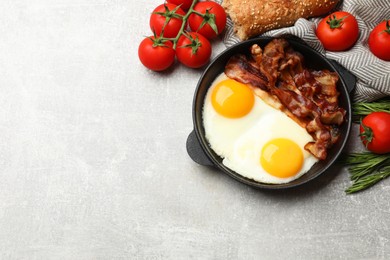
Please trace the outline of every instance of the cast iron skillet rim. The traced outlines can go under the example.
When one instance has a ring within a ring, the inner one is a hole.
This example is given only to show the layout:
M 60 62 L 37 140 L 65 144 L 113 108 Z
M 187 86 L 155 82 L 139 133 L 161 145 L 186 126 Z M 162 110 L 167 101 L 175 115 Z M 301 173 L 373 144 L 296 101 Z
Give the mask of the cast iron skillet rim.
M 236 50 L 242 45 L 248 45 L 262 41 L 269 41 L 277 37 L 259 37 L 248 40 L 244 42 L 240 42 L 223 51 L 218 55 L 214 59 L 207 67 L 202 74 L 198 82 L 193 99 L 192 113 L 194 129 L 197 139 L 202 149 L 202 151 L 215 167 L 216 167 L 226 174 L 240 182 L 246 184 L 255 188 L 270 189 L 274 190 L 279 189 L 286 189 L 300 186 L 311 181 L 321 175 L 333 165 L 342 152 L 349 138 L 350 133 L 352 116 L 351 113 L 351 100 L 350 100 L 348 88 L 342 74 L 334 64 L 320 53 L 309 46 L 294 39 L 287 38 L 288 41 L 300 46 L 301 47 L 320 56 L 324 62 L 328 64 L 331 69 L 339 74 L 342 88 L 344 89 L 348 115 L 344 123 L 348 125 L 345 130 L 345 137 L 340 146 L 340 149 L 336 151 L 334 156 L 321 170 L 316 172 L 312 176 L 297 183 L 293 182 L 281 184 L 270 184 L 258 182 L 247 178 L 233 171 L 216 160 L 215 156 L 208 151 L 212 149 L 207 144 L 206 137 L 201 135 L 197 122 L 198 117 L 197 115 L 196 104 L 199 97 L 199 89 L 204 78 L 208 72 L 220 58 L 228 53 L 232 52 L 232 54 L 237 53 Z

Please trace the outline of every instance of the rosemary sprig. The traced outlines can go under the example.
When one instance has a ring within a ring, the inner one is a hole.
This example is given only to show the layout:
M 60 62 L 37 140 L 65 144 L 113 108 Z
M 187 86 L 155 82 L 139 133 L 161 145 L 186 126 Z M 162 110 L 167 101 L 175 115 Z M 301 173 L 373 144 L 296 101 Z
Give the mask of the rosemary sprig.
M 372 173 L 385 164 L 390 162 L 389 155 L 382 155 L 374 154 L 370 152 L 366 152 L 362 153 L 351 153 L 345 161 L 346 165 L 350 165 L 349 170 L 351 176 L 351 180 L 355 181 L 359 179 L 368 174 Z
M 373 112 L 389 112 L 390 114 L 390 98 L 386 98 L 373 102 L 359 102 L 352 105 L 353 113 L 353 118 L 355 122 L 359 122 L 360 118 L 369 114 Z
M 361 191 L 370 187 L 382 180 L 390 176 L 390 165 L 387 165 L 381 169 L 377 172 L 363 177 L 354 181 L 352 185 L 344 191 L 348 194 L 354 193 L 360 191 Z
M 380 155 L 369 152 L 365 152 L 361 153 L 355 153 L 349 154 L 347 158 L 343 161 L 348 167 L 350 173 L 350 177 L 353 183 L 350 187 L 345 190 L 347 194 L 354 193 L 368 188 L 375 184 L 381 180 L 386 178 L 390 176 L 390 154 L 384 154 Z

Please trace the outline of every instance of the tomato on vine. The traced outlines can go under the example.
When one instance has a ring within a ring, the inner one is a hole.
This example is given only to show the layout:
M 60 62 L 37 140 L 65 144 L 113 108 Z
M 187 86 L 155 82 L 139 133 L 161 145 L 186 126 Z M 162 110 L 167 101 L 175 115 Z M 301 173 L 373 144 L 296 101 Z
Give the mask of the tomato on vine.
M 178 60 L 183 64 L 191 68 L 199 68 L 205 65 L 209 61 L 212 52 L 211 45 L 207 38 L 196 32 L 189 32 L 180 36 L 180 37 L 177 43 L 176 50 L 176 55 Z
M 222 33 L 226 25 L 226 13 L 224 9 L 220 4 L 210 1 L 198 2 L 198 0 L 166 0 L 167 2 L 156 7 L 150 17 L 150 27 L 154 34 L 154 37 L 149 37 L 143 40 L 140 45 L 138 55 L 143 65 L 152 70 L 160 71 L 166 69 L 171 66 L 174 61 L 176 56 L 179 61 L 186 66 L 193 68 L 198 68 L 203 66 L 209 62 L 212 50 L 209 40 Z M 188 9 L 186 14 L 181 7 Z M 185 30 L 192 30 L 188 32 Z
M 162 4 L 155 8 L 153 12 L 150 17 L 150 27 L 153 32 L 158 36 L 162 36 L 168 38 L 175 38 L 180 31 L 182 27 L 183 21 L 183 17 L 185 13 L 179 6 L 172 4 L 168 3 L 166 4 Z
M 226 21 L 227 17 L 225 10 L 222 6 L 215 2 L 207 1 L 199 2 L 195 4 L 194 8 L 194 12 L 189 16 L 188 21 L 189 26 L 193 32 L 197 32 L 209 39 L 213 39 L 223 31 L 226 25 Z
M 350 48 L 354 45 L 357 40 L 359 36 L 359 29 L 357 21 L 355 17 L 351 14 L 347 12 L 341 11 L 336 11 L 326 17 L 320 21 L 316 30 L 316 34 L 325 49 L 331 51 L 342 51 L 346 50 Z
M 372 53 L 379 58 L 386 61 L 390 61 L 390 20 L 385 20 L 377 25 L 370 33 L 368 41 L 369 47 Z
M 173 45 L 171 41 L 166 41 L 154 36 L 152 36 L 144 39 L 140 44 L 138 50 L 138 55 L 140 60 L 143 65 L 149 69 L 156 71 L 161 71 L 165 70 L 171 66 L 174 62 L 175 58 L 175 50 L 173 49 Z

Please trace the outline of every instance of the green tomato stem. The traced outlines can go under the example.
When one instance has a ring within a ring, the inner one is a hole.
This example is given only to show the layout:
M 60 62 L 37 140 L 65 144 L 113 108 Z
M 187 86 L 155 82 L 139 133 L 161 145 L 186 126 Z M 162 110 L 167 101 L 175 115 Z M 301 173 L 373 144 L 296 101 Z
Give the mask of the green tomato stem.
M 343 24 L 344 19 L 347 17 L 348 17 L 348 15 L 340 18 L 338 19 L 337 20 L 336 15 L 333 15 L 333 18 L 331 15 L 329 18 L 327 22 L 326 22 L 330 27 L 332 29 L 340 28 Z
M 176 37 L 172 38 L 168 38 L 161 36 L 164 34 L 162 33 L 159 37 L 160 40 L 165 41 L 172 41 L 173 45 L 173 49 L 176 49 L 177 43 L 180 37 L 185 33 L 185 29 L 187 22 L 188 19 L 191 14 L 196 14 L 203 17 L 204 19 L 205 15 L 206 14 L 203 14 L 194 10 L 194 7 L 198 0 L 193 0 L 191 5 L 186 14 L 183 16 L 181 18 L 183 22 L 179 31 Z M 162 32 L 164 31 L 165 27 L 168 23 L 169 22 L 166 22 L 163 27 L 162 30 Z
M 199 0 L 193 0 L 191 5 L 186 14 L 183 18 L 183 22 L 179 31 L 176 37 L 172 40 L 173 44 L 173 48 L 176 49 L 177 42 L 180 37 L 183 33 L 186 25 L 186 23 L 190 15 L 194 12 L 195 12 L 193 8 L 198 1 Z
M 390 20 L 387 20 L 386 23 L 386 29 L 382 32 L 385 32 L 389 34 L 390 34 Z

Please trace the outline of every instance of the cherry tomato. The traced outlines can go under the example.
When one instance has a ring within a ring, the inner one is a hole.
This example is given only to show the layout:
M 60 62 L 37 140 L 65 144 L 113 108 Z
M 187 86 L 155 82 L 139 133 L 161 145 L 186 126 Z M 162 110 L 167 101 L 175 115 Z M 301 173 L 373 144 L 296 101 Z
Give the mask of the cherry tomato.
M 223 31 L 226 25 L 226 19 L 227 15 L 223 7 L 217 3 L 209 1 L 199 2 L 194 6 L 194 10 L 199 13 L 203 14 L 203 17 L 196 13 L 191 14 L 188 19 L 188 23 L 192 31 L 197 32 L 209 39 L 213 39 Z
M 368 41 L 369 47 L 372 53 L 379 58 L 386 61 L 390 61 L 390 20 L 389 20 L 379 23 L 371 32 Z
M 342 51 L 346 50 L 350 48 L 354 45 L 358 38 L 359 34 L 359 30 L 357 21 L 355 17 L 351 14 L 347 12 L 342 11 L 338 11 L 329 15 L 320 21 L 316 30 L 316 34 L 318 38 L 321 42 L 325 49 L 331 51 Z
M 205 65 L 209 60 L 212 52 L 211 45 L 207 38 L 198 33 L 194 32 L 188 32 L 187 34 L 181 35 L 177 42 L 176 53 L 177 58 L 180 62 L 186 66 L 193 68 L 199 68 Z
M 363 143 L 367 148 L 369 150 L 373 152 L 378 154 L 382 154 L 390 152 L 390 113 L 384 112 L 373 112 L 366 116 L 362 121 L 360 128 L 360 136 Z
M 168 3 L 166 4 L 162 4 L 155 8 L 153 12 L 150 17 L 150 27 L 153 32 L 158 36 L 160 36 L 163 30 L 163 36 L 169 38 L 175 38 L 180 30 L 183 22 L 182 17 L 186 14 L 181 8 L 173 4 Z
M 184 10 L 188 10 L 190 7 L 192 3 L 192 0 L 167 0 L 168 3 L 174 4 L 179 6 L 180 4 L 180 8 Z
M 175 53 L 172 42 L 168 41 L 162 41 L 152 36 L 142 40 L 139 46 L 138 51 L 138 55 L 140 60 L 144 66 L 152 70 L 156 71 L 160 71 L 164 70 L 168 68 L 173 64 L 175 57 Z

